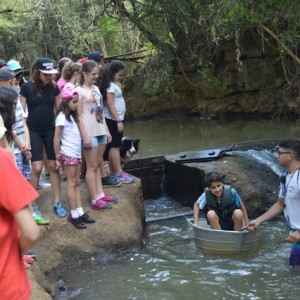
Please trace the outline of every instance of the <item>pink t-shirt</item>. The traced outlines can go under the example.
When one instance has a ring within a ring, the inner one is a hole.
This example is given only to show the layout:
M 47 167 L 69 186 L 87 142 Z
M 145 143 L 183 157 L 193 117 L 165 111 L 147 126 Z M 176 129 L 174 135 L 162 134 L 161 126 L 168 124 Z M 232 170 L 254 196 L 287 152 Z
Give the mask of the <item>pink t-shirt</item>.
M 63 88 L 67 83 L 67 81 L 61 78 L 57 81 L 57 85 L 60 90 L 64 89 Z

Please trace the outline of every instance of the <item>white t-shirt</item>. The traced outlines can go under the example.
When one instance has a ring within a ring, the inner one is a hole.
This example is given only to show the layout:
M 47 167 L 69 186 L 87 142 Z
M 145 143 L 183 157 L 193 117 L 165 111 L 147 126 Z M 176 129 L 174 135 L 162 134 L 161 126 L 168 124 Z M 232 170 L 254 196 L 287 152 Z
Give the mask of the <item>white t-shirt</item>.
M 22 106 L 20 102 L 20 99 L 18 99 L 16 109 L 15 116 L 16 122 L 13 124 L 12 129 L 16 135 L 17 135 L 21 142 L 25 143 L 25 139 L 24 120 L 24 112 L 22 108 Z M 23 152 L 22 151 L 14 142 L 13 150 L 14 154 L 18 154 Z
M 279 197 L 284 198 L 285 207 L 284 210 L 284 215 L 288 226 L 292 229 L 296 229 L 300 230 L 300 171 L 298 168 L 295 172 L 288 174 L 287 173 L 285 185 L 281 184 L 279 193 Z
M 122 95 L 122 92 L 120 88 L 116 83 L 112 82 L 111 81 L 109 88 L 107 89 L 107 93 L 113 93 L 114 95 L 114 104 L 117 112 L 121 120 L 124 120 L 125 115 L 126 111 L 126 106 L 125 101 Z M 110 119 L 115 120 L 115 119 L 111 113 L 106 103 L 104 106 L 104 113 L 106 118 Z
M 5 128 L 3 120 L 1 114 L 0 117 L 0 139 L 2 139 L 5 134 L 6 130 L 6 128 Z
M 81 138 L 79 130 L 77 125 L 72 116 L 71 117 L 72 122 L 68 121 L 63 113 L 64 112 L 60 112 L 57 117 L 56 119 L 55 126 L 62 126 L 64 127 L 62 131 L 61 138 L 61 149 L 60 153 L 61 153 L 67 156 L 72 157 L 81 158 Z

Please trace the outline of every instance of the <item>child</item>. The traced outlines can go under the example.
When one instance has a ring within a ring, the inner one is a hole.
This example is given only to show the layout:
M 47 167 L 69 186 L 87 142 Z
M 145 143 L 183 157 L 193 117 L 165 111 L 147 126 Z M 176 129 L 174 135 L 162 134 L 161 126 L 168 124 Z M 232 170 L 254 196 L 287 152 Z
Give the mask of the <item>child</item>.
M 116 179 L 122 183 L 131 183 L 135 180 L 122 170 L 120 155 L 120 149 L 122 146 L 122 140 L 124 129 L 124 120 L 126 109 L 125 102 L 120 87 L 116 84 L 121 81 L 123 77 L 125 69 L 125 65 L 120 61 L 114 60 L 105 67 L 101 84 L 101 91 L 104 96 L 105 101 L 104 110 L 107 125 L 112 137 L 112 141 L 108 145 L 107 151 L 108 155 L 110 172 Z
M 5 139 L 11 140 L 13 135 L 12 126 L 14 122 L 13 101 L 17 94 L 15 91 L 7 87 L 0 87 L 0 146 L 0 176 L 1 180 L 0 191 L 0 221 L 1 219 L 0 234 L 1 239 L 0 248 L 0 272 L 1 276 L 0 285 L 0 291 L 1 299 L 29 299 L 31 291 L 31 287 L 21 258 L 23 252 L 31 248 L 39 237 L 39 229 L 32 217 L 28 204 L 35 199 L 39 195 L 37 193 L 26 180 L 22 174 L 16 168 L 11 154 L 1 147 L 6 144 Z M 14 97 L 5 98 L 9 93 Z M 2 135 L 6 132 L 6 136 Z
M 106 126 L 103 110 L 102 96 L 99 90 L 95 85 L 99 72 L 97 64 L 93 61 L 88 60 L 82 64 L 82 68 L 78 87 L 76 89 L 79 95 L 78 107 L 79 123 L 79 127 L 82 138 L 83 150 L 86 163 L 86 180 L 91 199 L 91 209 L 96 210 L 111 208 L 113 202 L 116 202 L 116 198 L 104 192 L 101 182 L 101 177 L 99 165 L 99 161 L 103 154 L 108 140 L 110 136 Z
M 81 67 L 81 64 L 76 62 L 70 62 L 66 63 L 62 71 L 62 75 L 66 82 L 64 86 L 60 88 L 62 89 L 61 90 L 71 87 L 76 87 L 77 84 L 79 79 Z
M 246 227 L 248 224 L 248 217 L 246 209 L 239 196 L 236 190 L 229 185 L 224 185 L 221 175 L 216 172 L 210 172 L 205 176 L 205 181 L 208 187 L 195 203 L 194 206 L 194 224 L 198 225 L 199 210 L 206 209 L 207 213 L 206 217 L 209 225 L 214 229 L 219 230 L 239 230 L 243 225 L 243 219 Z
M 64 78 L 63 71 L 62 73 L 64 66 L 68 63 L 73 61 L 70 58 L 64 57 L 60 59 L 58 66 L 58 72 L 56 76 L 57 85 L 60 90 L 62 90 L 64 86 L 65 86 L 67 82 L 66 78 Z
M 58 110 L 56 121 L 56 124 L 54 140 L 54 148 L 56 155 L 56 163 L 59 168 L 62 160 L 67 179 L 67 196 L 71 210 L 68 219 L 77 229 L 86 229 L 86 223 L 93 223 L 96 221 L 86 213 L 83 212 L 80 196 L 80 189 L 79 187 L 80 181 L 79 177 L 81 160 L 81 138 L 77 123 L 79 122 L 77 110 L 78 100 L 78 94 L 73 87 L 63 90 L 62 95 L 62 101 Z

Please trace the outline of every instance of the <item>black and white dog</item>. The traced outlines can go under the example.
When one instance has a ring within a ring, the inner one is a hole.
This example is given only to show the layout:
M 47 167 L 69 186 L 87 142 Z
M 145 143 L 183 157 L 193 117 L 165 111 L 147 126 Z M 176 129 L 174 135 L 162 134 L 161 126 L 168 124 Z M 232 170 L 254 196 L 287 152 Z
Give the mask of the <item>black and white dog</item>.
M 138 151 L 140 139 L 133 138 L 129 137 L 123 137 L 122 140 L 122 147 L 120 148 L 120 152 L 121 164 L 123 165 L 127 163 Z M 110 148 L 109 144 L 107 144 L 105 152 L 103 158 L 104 156 L 104 160 L 108 161 L 108 155 Z
M 122 140 L 122 146 L 120 150 L 121 163 L 124 164 L 126 164 L 138 151 L 140 139 L 137 139 L 129 137 L 123 137 Z

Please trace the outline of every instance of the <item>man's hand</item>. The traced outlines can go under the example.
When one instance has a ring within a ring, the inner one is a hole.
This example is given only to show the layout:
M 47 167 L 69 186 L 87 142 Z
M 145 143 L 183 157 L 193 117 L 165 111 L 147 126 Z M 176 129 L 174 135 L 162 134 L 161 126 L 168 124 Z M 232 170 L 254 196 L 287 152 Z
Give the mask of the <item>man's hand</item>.
M 248 223 L 247 230 L 251 231 L 255 231 L 260 225 L 260 222 L 256 219 L 254 220 L 253 220 Z
M 296 242 L 300 241 L 300 232 L 298 231 L 294 231 L 296 232 L 291 232 L 286 240 L 292 243 L 296 243 Z

